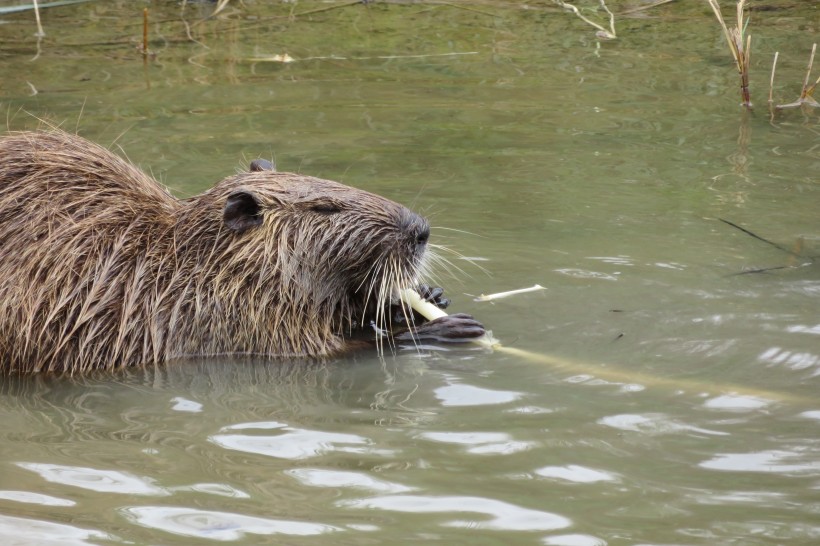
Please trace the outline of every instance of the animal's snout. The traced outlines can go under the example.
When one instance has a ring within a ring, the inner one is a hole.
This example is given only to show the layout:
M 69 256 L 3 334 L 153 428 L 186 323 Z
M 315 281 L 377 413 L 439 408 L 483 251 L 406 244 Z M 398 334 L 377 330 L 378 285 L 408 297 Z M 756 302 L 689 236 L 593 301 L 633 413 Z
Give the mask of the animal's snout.
M 426 219 L 411 211 L 407 210 L 402 216 L 400 224 L 401 230 L 406 233 L 411 242 L 418 247 L 424 247 L 428 242 L 430 235 L 430 226 Z
M 428 242 L 430 234 L 430 230 L 429 226 L 425 220 L 422 225 L 418 226 L 415 233 L 415 243 L 420 246 L 424 245 Z

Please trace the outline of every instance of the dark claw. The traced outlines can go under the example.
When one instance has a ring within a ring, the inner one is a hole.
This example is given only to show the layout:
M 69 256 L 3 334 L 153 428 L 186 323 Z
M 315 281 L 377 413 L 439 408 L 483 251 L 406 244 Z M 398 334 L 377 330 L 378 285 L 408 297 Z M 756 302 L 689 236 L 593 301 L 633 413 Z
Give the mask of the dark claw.
M 448 307 L 451 302 L 448 298 L 443 297 L 444 292 L 443 288 L 437 287 L 431 287 L 426 284 L 421 284 L 416 287 L 416 290 L 424 300 L 434 304 L 440 309 L 444 309 Z
M 396 339 L 404 341 L 414 341 L 427 340 L 452 343 L 468 342 L 485 334 L 485 330 L 482 324 L 475 320 L 471 315 L 460 313 L 445 316 L 423 324 L 410 331 L 397 335 Z

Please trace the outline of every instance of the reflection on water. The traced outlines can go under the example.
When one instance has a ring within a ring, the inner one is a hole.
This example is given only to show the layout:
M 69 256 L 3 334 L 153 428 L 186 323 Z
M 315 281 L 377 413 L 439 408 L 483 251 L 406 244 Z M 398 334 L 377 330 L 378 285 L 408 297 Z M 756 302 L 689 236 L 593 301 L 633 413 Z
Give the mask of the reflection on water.
M 118 493 L 132 495 L 163 496 L 169 494 L 164 490 L 153 485 L 150 480 L 138 478 L 119 471 L 100 470 L 96 469 L 47 464 L 25 463 L 18 463 L 19 467 L 36 472 L 46 481 L 78 487 L 104 493 Z
M 441 524 L 450 527 L 461 527 L 471 529 L 487 529 L 505 531 L 543 531 L 563 528 L 572 524 L 568 519 L 554 514 L 526 509 L 510 504 L 490 499 L 475 497 L 446 497 L 407 495 L 387 495 L 373 498 L 342 501 L 339 505 L 355 508 L 364 508 L 422 514 L 473 513 L 485 514 L 490 518 L 477 520 L 455 520 L 447 521 Z
M 374 452 L 367 444 L 373 444 L 363 437 L 350 434 L 331 433 L 319 431 L 293 428 L 281 423 L 253 423 L 224 427 L 219 434 L 213 436 L 209 439 L 219 446 L 229 449 L 287 459 L 305 459 L 325 454 L 331 451 L 365 454 Z M 283 433 L 276 436 L 254 436 L 242 434 L 223 434 L 229 430 L 278 429 Z
M 71 546 L 84 546 L 99 543 L 99 540 L 114 540 L 114 536 L 98 531 L 78 528 L 70 525 L 10 516 L 0 514 L 0 535 L 6 544 L 34 544 L 48 546 L 66 545 Z
M 794 460 L 807 457 L 799 453 L 779 450 L 770 450 L 756 453 L 742 453 L 720 454 L 709 460 L 702 462 L 700 466 L 707 469 L 737 472 L 766 472 L 786 474 L 811 472 L 812 476 L 820 474 L 820 462 L 814 459 L 815 453 L 808 453 L 808 461 L 798 462 Z
M 615 481 L 618 479 L 616 475 L 608 472 L 592 469 L 577 465 L 568 465 L 558 467 L 554 466 L 544 467 L 535 471 L 536 474 L 543 477 L 559 479 L 577 483 L 591 483 L 603 481 Z
M 223 14 L 207 19 L 212 3 L 151 2 L 151 47 L 158 55 L 145 63 L 134 45 L 141 40 L 141 11 L 130 2 L 111 1 L 47 8 L 38 60 L 31 13 L 0 16 L 0 100 L 12 129 L 37 125 L 23 110 L 54 119 L 124 153 L 184 197 L 201 191 L 256 157 L 274 158 L 281 169 L 341 180 L 406 203 L 431 217 L 435 242 L 452 249 L 450 269 L 435 272 L 457 310 L 475 314 L 509 347 L 549 356 L 541 364 L 500 352 L 428 347 L 378 357 L 369 352 L 326 363 L 218 359 L 81 377 L 3 378 L 0 382 L 0 544 L 398 544 L 415 543 L 585 546 L 654 544 L 769 546 L 818 544 L 818 467 L 820 250 L 818 117 L 815 111 L 743 115 L 736 106 L 736 76 L 715 24 L 696 3 L 672 2 L 626 17 L 614 1 L 619 39 L 600 43 L 579 21 L 547 3 L 341 3 L 314 8 L 303 2 L 230 2 Z M 759 53 L 752 74 L 753 93 L 767 88 L 770 55 L 780 49 L 775 98 L 799 93 L 807 54 L 819 31 L 811 2 L 769 3 L 750 20 Z M 537 284 L 549 290 L 480 303 L 467 294 L 496 293 Z M 729 220 L 789 250 L 765 243 L 717 219 Z M 272 63 L 271 56 L 288 54 L 296 63 Z
M 403 493 L 415 489 L 399 484 L 380 480 L 360 472 L 338 471 L 319 469 L 301 469 L 286 470 L 287 474 L 295 478 L 305 485 L 317 487 L 362 489 L 378 493 Z
M 302 536 L 317 535 L 339 530 L 335 527 L 321 524 L 278 520 L 221 512 L 201 510 L 190 508 L 179 508 L 163 506 L 142 506 L 121 509 L 124 516 L 139 525 L 175 534 L 217 541 L 233 541 L 243 538 L 245 534 L 264 535 L 276 535 L 280 534 Z

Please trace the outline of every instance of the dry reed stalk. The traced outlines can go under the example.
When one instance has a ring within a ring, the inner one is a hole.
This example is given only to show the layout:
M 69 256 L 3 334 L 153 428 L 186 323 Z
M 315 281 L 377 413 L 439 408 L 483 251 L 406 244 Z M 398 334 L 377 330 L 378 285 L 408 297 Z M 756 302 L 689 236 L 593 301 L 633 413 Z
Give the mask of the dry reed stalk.
M 585 22 L 597 29 L 596 36 L 600 38 L 609 39 L 616 39 L 615 24 L 615 17 L 614 15 L 607 6 L 605 0 L 599 0 L 601 6 L 609 16 L 610 27 L 608 30 L 599 24 L 582 15 L 576 6 L 565 2 L 561 0 L 553 0 L 553 3 L 563 8 L 571 11 L 577 16 Z
M 801 101 L 810 101 L 817 105 L 817 103 L 813 98 L 813 93 L 818 84 L 820 84 L 820 76 L 810 87 L 808 83 L 810 79 L 815 55 L 817 47 L 817 43 L 813 43 L 812 49 L 809 62 L 800 97 Z
M 737 25 L 730 28 L 728 28 L 724 19 L 717 0 L 706 0 L 709 5 L 712 9 L 720 25 L 736 64 L 741 81 L 741 89 L 742 105 L 749 109 L 752 109 L 749 88 L 750 44 L 751 36 L 747 35 L 744 40 L 744 29 L 743 14 L 745 7 L 745 0 L 738 0 L 737 5 Z
M 814 83 L 809 86 L 817 45 L 815 42 L 812 47 L 806 74 L 799 98 L 793 102 L 787 104 L 774 106 L 776 110 L 801 107 L 801 106 L 820 107 L 820 104 L 814 99 L 813 94 L 818 84 L 820 84 L 820 76 Z
M 148 54 L 148 8 L 146 7 L 143 11 L 143 45 L 142 49 L 143 59 L 147 58 Z
M 773 107 L 773 87 L 775 75 L 776 66 L 779 55 L 779 52 L 775 52 L 772 67 L 770 79 L 770 86 L 769 91 L 768 102 L 770 109 Z

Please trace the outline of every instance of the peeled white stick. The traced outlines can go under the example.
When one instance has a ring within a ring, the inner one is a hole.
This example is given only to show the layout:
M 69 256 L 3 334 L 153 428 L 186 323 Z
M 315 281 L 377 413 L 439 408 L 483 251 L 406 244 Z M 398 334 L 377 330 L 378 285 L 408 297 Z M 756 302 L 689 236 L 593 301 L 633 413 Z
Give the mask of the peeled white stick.
M 433 304 L 424 300 L 414 289 L 405 289 L 400 292 L 401 299 L 409 305 L 417 312 L 426 318 L 431 321 L 448 315 L 447 313 Z M 492 336 L 492 332 L 488 331 L 482 336 L 474 339 L 472 343 L 476 344 L 489 349 L 494 349 L 500 347 L 500 342 Z
M 596 377 L 621 384 L 637 384 L 645 387 L 650 386 L 666 387 L 675 391 L 684 390 L 698 394 L 702 392 L 749 396 L 776 401 L 805 405 L 815 403 L 814 399 L 794 395 L 787 393 L 737 385 L 716 383 L 684 378 L 668 378 L 620 369 L 616 367 L 528 351 L 512 347 L 503 346 L 488 330 L 485 335 L 475 339 L 473 343 L 492 350 L 515 356 L 521 359 L 551 366 L 577 375 L 582 374 Z M 414 289 L 400 290 L 400 298 L 428 320 L 433 320 L 448 315 L 443 310 L 424 300 Z
M 479 296 L 474 298 L 474 301 L 478 302 L 483 301 L 489 301 L 503 298 L 515 295 L 541 290 L 545 290 L 546 288 L 537 284 L 531 287 L 519 289 L 508 291 L 487 295 L 482 294 Z

